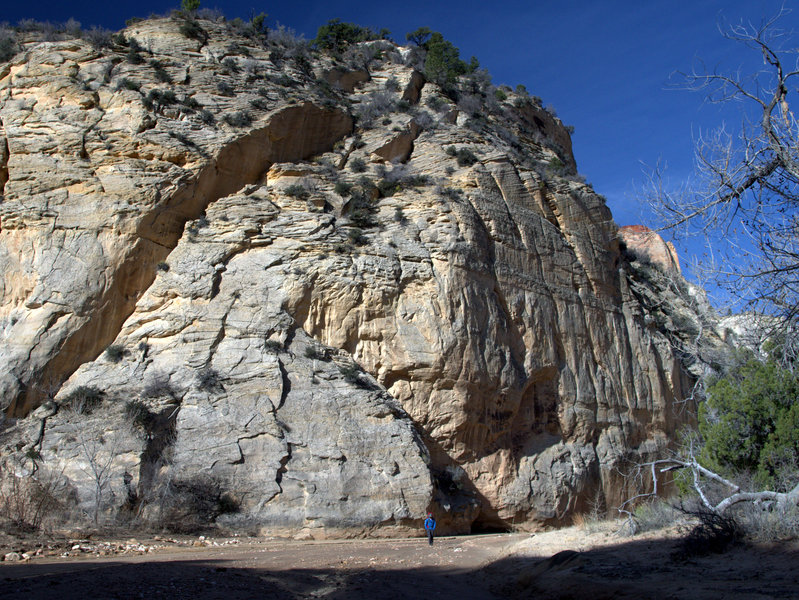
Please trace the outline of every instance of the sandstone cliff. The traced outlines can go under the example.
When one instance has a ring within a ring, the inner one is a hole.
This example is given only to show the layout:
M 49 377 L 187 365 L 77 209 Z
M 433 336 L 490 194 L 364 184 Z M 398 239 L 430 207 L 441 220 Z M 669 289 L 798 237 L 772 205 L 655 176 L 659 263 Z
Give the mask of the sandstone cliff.
M 655 232 L 644 225 L 623 226 L 619 230 L 619 238 L 626 246 L 628 250 L 637 256 L 657 265 L 663 271 L 669 273 L 681 273 L 679 259 L 675 246 L 670 242 L 666 242 Z
M 462 82 L 457 104 L 410 66 L 409 51 L 383 41 L 360 44 L 347 60 L 304 52 L 283 37 L 263 44 L 219 22 L 200 21 L 204 34 L 186 38 L 178 18 L 132 24 L 112 47 L 98 50 L 81 40 L 22 43 L 23 51 L 0 68 L 0 365 L 0 398 L 6 411 L 2 455 L 18 472 L 57 473 L 76 507 L 95 516 L 185 518 L 316 536 L 415 527 L 427 509 L 435 508 L 445 529 L 532 527 L 563 521 L 595 501 L 612 508 L 636 485 L 621 476 L 629 464 L 661 453 L 690 411 L 684 410 L 694 379 L 671 334 L 680 324 L 653 321 L 647 288 L 620 252 L 616 226 L 603 200 L 577 176 L 569 136 L 562 124 L 533 101 L 509 92 L 502 102 L 477 78 Z

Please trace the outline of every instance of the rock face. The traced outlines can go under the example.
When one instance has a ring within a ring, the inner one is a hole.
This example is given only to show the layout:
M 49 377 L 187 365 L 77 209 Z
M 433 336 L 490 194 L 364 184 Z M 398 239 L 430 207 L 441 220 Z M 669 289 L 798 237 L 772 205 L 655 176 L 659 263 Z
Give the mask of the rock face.
M 402 62 L 402 54 L 387 41 L 362 44 L 369 68 L 346 68 L 326 56 L 286 59 L 297 48 L 277 41 L 270 48 L 232 33 L 223 23 L 200 22 L 206 33 L 199 42 L 181 35 L 178 20 L 140 22 L 123 32 L 141 45 L 96 50 L 81 40 L 24 44 L 24 51 L 0 69 L 0 324 L 0 393 L 7 415 L 2 452 L 18 471 L 56 472 L 83 512 L 197 525 L 195 521 L 320 536 L 417 528 L 426 510 L 435 509 L 443 529 L 534 527 L 566 520 L 595 501 L 612 508 L 636 487 L 620 475 L 628 465 L 661 453 L 687 414 L 678 410 L 693 384 L 662 325 L 654 325 L 628 261 L 620 254 L 616 227 L 603 200 L 576 176 L 569 135 L 558 120 L 528 99 L 514 94 L 502 104 L 473 90 L 454 103 Z M 136 51 L 147 56 L 145 65 L 129 61 Z
M 619 237 L 626 245 L 628 250 L 653 263 L 666 272 L 681 273 L 678 255 L 674 246 L 671 242 L 665 242 L 660 235 L 646 226 L 638 225 L 620 227 L 619 232 Z

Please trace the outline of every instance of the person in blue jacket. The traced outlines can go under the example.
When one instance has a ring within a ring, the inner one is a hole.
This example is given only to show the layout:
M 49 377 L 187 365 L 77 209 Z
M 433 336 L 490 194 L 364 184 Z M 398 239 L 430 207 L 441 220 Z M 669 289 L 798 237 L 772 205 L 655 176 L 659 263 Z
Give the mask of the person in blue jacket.
M 427 534 L 429 545 L 433 545 L 433 533 L 436 527 L 436 522 L 433 517 L 432 513 L 427 513 L 427 517 L 424 522 L 424 528 Z

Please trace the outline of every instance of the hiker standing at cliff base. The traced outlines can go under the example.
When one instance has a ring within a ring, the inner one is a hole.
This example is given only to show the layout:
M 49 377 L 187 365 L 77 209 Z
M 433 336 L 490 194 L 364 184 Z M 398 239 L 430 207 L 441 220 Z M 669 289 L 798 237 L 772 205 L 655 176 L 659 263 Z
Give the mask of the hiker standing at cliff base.
M 424 522 L 424 527 L 427 534 L 429 545 L 433 545 L 433 532 L 436 527 L 436 522 L 433 517 L 432 513 L 428 513 L 426 518 Z

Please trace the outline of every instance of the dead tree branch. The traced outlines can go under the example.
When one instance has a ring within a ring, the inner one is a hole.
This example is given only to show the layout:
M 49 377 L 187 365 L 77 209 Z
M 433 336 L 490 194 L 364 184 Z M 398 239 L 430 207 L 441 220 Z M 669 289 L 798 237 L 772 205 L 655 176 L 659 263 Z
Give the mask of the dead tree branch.
M 796 90 L 799 70 L 796 45 L 777 25 L 789 11 L 783 8 L 776 16 L 756 25 L 742 23 L 725 27 L 721 33 L 731 41 L 749 48 L 760 57 L 763 66 L 747 73 L 710 71 L 702 64 L 688 73 L 683 73 L 680 87 L 704 93 L 710 103 L 738 102 L 742 109 L 743 123 L 737 132 L 730 133 L 723 127 L 714 132 L 701 132 L 696 143 L 697 177 L 674 191 L 667 182 L 659 165 L 649 176 L 647 196 L 654 211 L 664 223 L 660 230 L 670 230 L 677 234 L 701 234 L 714 246 L 714 256 L 725 255 L 724 268 L 716 273 L 716 280 L 735 297 L 748 302 L 753 308 L 799 321 L 799 156 L 799 125 L 791 108 L 789 91 Z
M 692 457 L 685 459 L 673 457 L 654 461 L 640 465 L 651 470 L 654 483 L 652 492 L 638 495 L 626 501 L 619 509 L 620 513 L 630 514 L 628 510 L 622 510 L 625 506 L 635 502 L 645 497 L 654 497 L 658 495 L 656 474 L 676 471 L 682 469 L 687 469 L 691 471 L 694 489 L 697 493 L 704 507 L 717 514 L 723 514 L 731 507 L 742 502 L 751 502 L 756 503 L 773 502 L 778 510 L 784 510 L 789 507 L 799 505 L 799 484 L 787 492 L 776 492 L 767 490 L 756 492 L 743 492 L 738 485 L 701 465 L 696 459 Z M 730 490 L 729 494 L 720 501 L 714 504 L 709 499 L 702 484 L 702 478 L 718 483 Z

